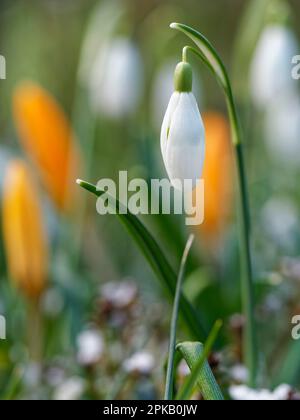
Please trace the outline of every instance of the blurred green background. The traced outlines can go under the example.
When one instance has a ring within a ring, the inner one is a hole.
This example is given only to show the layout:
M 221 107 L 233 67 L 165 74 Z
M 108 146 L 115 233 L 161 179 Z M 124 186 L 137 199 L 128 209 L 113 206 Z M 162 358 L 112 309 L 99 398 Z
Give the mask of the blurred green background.
M 232 79 L 245 139 L 245 152 L 249 181 L 252 229 L 252 245 L 257 297 L 256 313 L 259 326 L 260 386 L 270 388 L 286 382 L 296 389 L 300 387 L 300 343 L 291 339 L 291 317 L 300 312 L 300 230 L 299 226 L 300 198 L 298 183 L 300 173 L 299 156 L 300 123 L 289 107 L 272 110 L 276 97 L 266 106 L 257 106 L 251 83 L 251 64 L 263 32 L 268 25 L 288 25 L 296 43 L 299 38 L 300 5 L 297 0 L 280 3 L 279 9 L 265 11 L 262 5 L 273 1 L 220 0 L 216 1 L 194 0 L 177 1 L 143 0 L 98 1 L 86 0 L 2 0 L 0 4 L 0 54 L 6 58 L 6 80 L 0 80 L 0 184 L 2 190 L 6 169 L 16 156 L 32 164 L 20 143 L 12 106 L 16 86 L 26 79 L 42 86 L 62 107 L 76 135 L 82 165 L 75 176 L 95 182 L 102 177 L 118 180 L 118 170 L 128 170 L 130 177 L 140 177 L 148 180 L 165 176 L 159 147 L 160 126 L 171 92 L 172 72 L 187 41 L 168 27 L 171 22 L 182 22 L 198 29 L 214 44 L 225 62 Z M 69 213 L 58 211 L 39 179 L 39 171 L 33 171 L 38 185 L 49 246 L 49 267 L 44 289 L 32 311 L 30 299 L 13 286 L 3 240 L 0 251 L 0 314 L 6 315 L 7 339 L 0 342 L 0 398 L 60 399 L 67 398 L 160 398 L 164 384 L 164 365 L 166 360 L 171 306 L 140 252 L 114 216 L 98 216 L 95 209 L 95 200 L 83 191 L 77 191 L 77 200 Z M 210 237 L 211 233 L 196 230 L 196 242 L 189 260 L 185 291 L 200 312 L 208 330 L 217 318 L 224 319 L 225 325 L 212 358 L 216 375 L 227 394 L 230 384 L 244 382 L 241 355 L 241 333 L 244 327 L 241 313 L 235 199 L 232 193 L 229 212 L 219 238 Z M 189 232 L 181 216 L 143 216 L 145 223 L 159 242 L 176 271 Z M 207 71 L 192 57 L 195 80 L 195 93 L 202 113 L 213 112 L 226 116 L 226 108 L 221 90 Z M 289 76 L 293 96 L 285 102 L 299 107 L 299 83 Z M 108 55 L 113 50 L 116 55 L 129 54 L 131 65 Z M 283 125 L 276 141 L 271 136 L 276 122 Z M 181 325 L 179 339 L 190 339 L 188 332 Z M 32 346 L 42 346 L 38 359 Z M 41 335 L 32 338 L 34 328 L 40 328 Z M 278 102 L 287 90 L 285 86 L 277 95 Z M 287 61 L 286 66 L 274 73 L 291 68 L 291 61 Z M 118 75 L 116 82 L 109 79 L 109 73 Z M 184 367 L 178 372 L 178 382 L 184 375 Z M 67 185 L 70 190 L 75 181 L 72 177 Z M 47 153 L 51 156 L 53 150 L 49 144 Z M 126 86 L 126 93 L 116 92 Z

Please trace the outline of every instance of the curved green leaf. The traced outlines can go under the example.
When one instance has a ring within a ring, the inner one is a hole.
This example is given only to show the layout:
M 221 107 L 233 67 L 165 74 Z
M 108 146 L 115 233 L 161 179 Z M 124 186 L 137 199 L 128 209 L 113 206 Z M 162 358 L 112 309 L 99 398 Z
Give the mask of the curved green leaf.
M 188 376 L 181 389 L 180 389 L 176 398 L 178 400 L 188 400 L 191 396 L 196 383 L 200 381 L 201 377 L 201 373 L 210 352 L 215 342 L 219 332 L 223 324 L 221 320 L 217 320 L 204 346 L 202 353 L 194 367 L 192 371 L 191 375 Z
M 141 250 L 166 291 L 172 299 L 175 294 L 176 282 L 177 276 L 164 255 L 161 249 L 154 238 L 138 218 L 127 210 L 127 214 L 122 214 L 119 210 L 123 205 L 117 199 L 110 197 L 113 202 L 115 202 L 117 210 L 117 216 L 126 228 Z M 204 339 L 205 335 L 205 331 L 197 313 L 185 296 L 182 296 L 180 311 L 181 317 L 192 334 L 194 338 L 200 339 Z M 96 186 L 87 182 L 78 179 L 77 183 L 82 187 L 100 198 L 106 192 L 98 190 Z
M 197 384 L 200 390 L 202 395 L 205 400 L 225 400 L 208 363 L 206 357 L 202 363 L 203 357 L 203 351 L 204 353 L 203 345 L 199 342 L 184 342 L 177 345 L 177 348 L 180 352 L 187 363 L 192 373 L 196 370 L 198 374 L 197 377 Z
M 190 38 L 196 44 L 200 51 L 201 58 L 215 75 L 220 83 L 224 89 L 228 89 L 228 76 L 224 65 L 218 54 L 206 37 L 199 32 L 192 28 L 184 24 L 177 23 L 173 23 L 169 26 L 173 29 L 176 29 L 182 32 Z

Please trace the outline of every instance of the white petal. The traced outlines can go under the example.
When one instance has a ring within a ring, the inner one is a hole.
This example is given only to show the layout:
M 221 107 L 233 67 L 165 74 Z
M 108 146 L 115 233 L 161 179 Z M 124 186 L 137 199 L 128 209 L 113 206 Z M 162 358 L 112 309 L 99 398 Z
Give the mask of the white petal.
M 171 121 L 170 125 L 169 134 L 166 144 L 165 157 L 165 163 L 168 175 L 174 187 L 178 189 L 175 180 L 180 180 L 183 186 L 184 180 L 192 180 L 192 186 L 195 187 L 202 174 L 205 150 L 205 136 L 204 127 L 196 101 L 192 93 L 180 93 L 179 101 L 171 117 Z
M 179 92 L 174 92 L 171 97 L 168 105 L 164 119 L 162 124 L 161 133 L 161 149 L 164 161 L 165 165 L 166 164 L 165 157 L 167 142 L 171 121 L 172 116 L 179 102 L 180 95 Z

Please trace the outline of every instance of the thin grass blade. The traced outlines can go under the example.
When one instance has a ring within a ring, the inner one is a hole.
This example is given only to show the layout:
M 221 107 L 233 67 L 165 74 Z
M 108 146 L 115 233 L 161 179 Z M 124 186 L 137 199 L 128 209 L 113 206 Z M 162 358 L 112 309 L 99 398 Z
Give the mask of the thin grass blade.
M 169 350 L 168 365 L 166 379 L 165 400 L 172 400 L 173 396 L 173 389 L 174 367 L 174 363 L 176 348 L 176 337 L 178 317 L 179 312 L 182 287 L 187 259 L 194 239 L 194 235 L 190 235 L 186 244 L 181 261 L 180 268 L 177 280 L 176 290 L 171 321 Z

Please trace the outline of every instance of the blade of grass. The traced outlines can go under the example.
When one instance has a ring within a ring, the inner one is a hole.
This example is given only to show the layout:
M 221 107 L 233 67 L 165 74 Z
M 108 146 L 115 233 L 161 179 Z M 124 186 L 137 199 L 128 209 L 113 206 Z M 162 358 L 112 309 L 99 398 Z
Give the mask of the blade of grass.
M 192 394 L 194 388 L 197 382 L 201 380 L 201 374 L 204 365 L 215 342 L 219 332 L 223 324 L 221 320 L 217 320 L 204 346 L 203 352 L 191 373 L 187 378 L 183 385 L 179 391 L 177 397 L 176 395 L 176 400 L 189 400 Z
M 173 400 L 173 389 L 174 367 L 174 360 L 176 349 L 176 336 L 178 317 L 182 287 L 185 272 L 186 262 L 192 245 L 194 240 L 194 235 L 190 235 L 187 241 L 183 254 L 178 275 L 175 296 L 171 321 L 170 334 L 169 353 L 166 380 L 165 395 L 164 400 Z
M 216 380 L 206 359 L 205 360 L 203 365 L 202 360 L 203 352 L 204 354 L 203 345 L 199 342 L 185 342 L 177 345 L 177 348 L 181 353 L 190 368 L 191 372 L 195 371 L 198 364 L 202 363 L 202 368 L 201 368 L 197 378 L 197 384 L 200 390 L 204 400 L 211 400 L 215 401 L 224 400 L 222 393 Z
M 170 265 L 156 241 L 151 234 L 137 217 L 127 210 L 126 214 L 123 214 L 117 210 L 124 207 L 116 198 L 110 197 L 116 203 L 117 211 L 117 216 L 126 228 L 139 247 L 163 286 L 171 298 L 173 298 L 175 294 L 177 276 Z M 195 339 L 203 339 L 205 336 L 205 330 L 199 318 L 199 314 L 195 310 L 183 294 L 180 310 L 181 317 L 184 321 L 186 326 Z M 100 198 L 104 193 L 104 191 L 99 191 L 96 186 L 87 182 L 78 179 L 77 182 L 80 186 Z
M 181 31 L 195 43 L 198 49 L 188 46 L 183 49 L 183 55 L 185 58 L 188 51 L 193 52 L 209 69 L 213 74 L 220 85 L 225 95 L 231 128 L 232 135 L 232 139 L 235 155 L 239 193 L 239 214 L 240 258 L 242 275 L 241 278 L 243 311 L 246 319 L 246 324 L 244 336 L 244 354 L 245 360 L 249 373 L 249 386 L 255 388 L 257 377 L 257 356 L 256 333 L 254 314 L 254 288 L 252 274 L 252 267 L 250 245 L 250 227 L 249 204 L 245 166 L 243 154 L 241 130 L 230 80 L 224 64 L 216 50 L 206 38 L 201 33 L 186 25 L 178 23 L 171 23 L 171 28 Z

